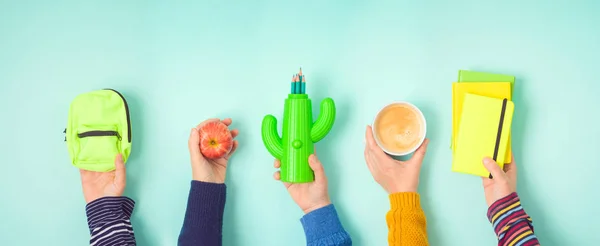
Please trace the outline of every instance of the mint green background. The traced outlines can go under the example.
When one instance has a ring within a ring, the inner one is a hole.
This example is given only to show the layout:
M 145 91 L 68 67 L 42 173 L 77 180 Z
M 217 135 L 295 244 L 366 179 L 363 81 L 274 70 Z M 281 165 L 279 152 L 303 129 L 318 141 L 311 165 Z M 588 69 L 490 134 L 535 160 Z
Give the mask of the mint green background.
M 374 182 L 363 160 L 364 130 L 380 107 L 394 100 L 410 100 L 422 109 L 428 121 L 428 135 L 432 142 L 422 171 L 420 191 L 428 222 L 428 233 L 432 245 L 495 245 L 495 237 L 485 216 L 486 210 L 480 178 L 450 172 L 451 84 L 460 68 L 512 74 L 516 76 L 513 144 L 519 167 L 518 189 L 526 209 L 534 220 L 536 233 L 544 245 L 596 245 L 600 237 L 597 210 L 600 199 L 597 155 L 600 150 L 599 111 L 600 1 L 559 1 L 555 3 L 520 1 L 485 2 L 479 1 L 311 1 L 305 2 L 249 1 L 1 1 L 0 6 L 0 151 L 1 161 L 0 245 L 86 245 L 89 238 L 78 171 L 70 165 L 63 137 L 69 103 L 77 94 L 105 87 L 119 89 L 130 101 L 133 120 L 133 151 L 128 166 L 127 195 L 137 200 L 133 223 L 139 245 L 175 245 L 184 214 L 191 175 L 186 144 L 190 127 L 209 117 L 233 117 L 235 127 L 240 129 L 240 148 L 231 163 L 227 178 L 228 192 L 224 225 L 224 245 L 303 245 L 305 241 L 299 218 L 303 215 L 281 184 L 272 180 L 272 160 L 260 140 L 260 125 L 263 115 L 273 113 L 280 119 L 291 76 L 301 64 L 308 78 L 307 91 L 316 103 L 328 96 L 335 98 L 339 115 L 331 133 L 316 145 L 330 181 L 330 194 L 355 245 L 386 245 L 387 231 L 384 215 L 390 207 L 385 192 Z

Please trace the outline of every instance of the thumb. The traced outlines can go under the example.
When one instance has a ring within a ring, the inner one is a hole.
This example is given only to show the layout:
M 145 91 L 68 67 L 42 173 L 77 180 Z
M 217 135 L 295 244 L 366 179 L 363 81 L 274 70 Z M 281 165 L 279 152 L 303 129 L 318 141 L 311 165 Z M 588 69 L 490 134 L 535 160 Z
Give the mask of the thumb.
M 188 142 L 188 146 L 192 163 L 194 163 L 194 161 L 202 158 L 202 153 L 201 155 L 199 144 L 200 138 L 198 130 L 196 128 L 192 128 Z
M 316 182 L 320 183 L 324 183 L 327 181 L 326 178 L 324 171 L 324 169 L 321 163 L 316 156 L 317 155 L 311 154 L 309 157 L 309 164 L 314 173 L 315 179 Z
M 115 169 L 116 167 L 115 176 L 115 183 L 117 184 L 121 187 L 125 187 L 126 183 L 126 170 L 123 158 L 121 154 L 117 154 L 117 155 L 115 159 Z
M 415 163 L 416 163 L 416 165 L 420 167 L 421 166 L 426 154 L 428 143 L 429 145 L 429 139 L 425 138 L 423 142 L 417 149 L 414 153 L 410 160 Z
M 488 171 L 490 172 L 491 176 L 495 179 L 500 180 L 504 180 L 506 179 L 506 175 L 504 172 L 496 162 L 492 159 L 488 157 L 487 157 L 483 159 L 483 164 Z

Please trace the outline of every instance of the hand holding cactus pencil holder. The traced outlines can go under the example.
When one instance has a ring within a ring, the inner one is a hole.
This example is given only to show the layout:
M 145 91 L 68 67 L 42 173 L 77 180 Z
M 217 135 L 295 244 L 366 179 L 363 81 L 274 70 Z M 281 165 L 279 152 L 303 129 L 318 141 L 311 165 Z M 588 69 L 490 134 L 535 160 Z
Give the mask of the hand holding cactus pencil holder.
M 262 138 L 265 146 L 269 153 L 275 158 L 281 161 L 280 173 L 281 175 L 281 181 L 292 183 L 304 183 L 314 181 L 314 174 L 308 163 L 309 156 L 314 153 L 314 144 L 324 138 L 332 128 L 335 118 L 336 111 L 334 102 L 331 98 L 327 98 L 322 101 L 320 105 L 320 110 L 318 118 L 313 123 L 311 101 L 307 94 L 295 94 L 293 89 L 291 94 L 289 94 L 284 104 L 284 110 L 282 130 L 282 134 L 280 138 L 277 129 L 277 119 L 272 115 L 268 115 L 264 117 L 262 124 Z

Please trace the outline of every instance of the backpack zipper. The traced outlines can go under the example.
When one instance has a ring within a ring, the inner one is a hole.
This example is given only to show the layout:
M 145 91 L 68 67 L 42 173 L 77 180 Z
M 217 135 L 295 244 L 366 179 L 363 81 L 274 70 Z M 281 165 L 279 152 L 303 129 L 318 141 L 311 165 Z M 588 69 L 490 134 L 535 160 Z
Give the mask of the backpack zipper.
M 121 137 L 117 131 L 102 131 L 98 130 L 96 131 L 91 131 L 80 133 L 78 135 L 79 138 L 91 137 L 108 136 L 116 136 L 120 141 L 121 139 Z
M 130 144 L 132 140 L 131 127 L 130 118 L 130 114 L 128 104 L 126 100 L 121 93 L 113 89 L 108 88 L 105 90 L 110 90 L 114 92 L 120 96 L 124 103 L 125 108 L 126 112 L 127 126 L 128 130 L 127 139 L 128 137 L 128 141 Z

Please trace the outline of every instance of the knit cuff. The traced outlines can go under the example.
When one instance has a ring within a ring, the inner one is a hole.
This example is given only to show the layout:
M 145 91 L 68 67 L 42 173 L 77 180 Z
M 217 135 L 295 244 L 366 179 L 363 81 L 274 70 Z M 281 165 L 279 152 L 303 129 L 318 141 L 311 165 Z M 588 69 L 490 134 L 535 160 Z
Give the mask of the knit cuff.
M 226 199 L 226 185 L 224 184 L 211 183 L 192 180 L 189 194 L 184 226 L 188 226 L 200 228 L 208 226 L 213 226 L 222 223 L 223 216 Z
M 106 223 L 105 218 L 110 218 L 114 220 L 120 219 L 125 220 L 130 220 L 131 215 L 133 211 L 135 203 L 133 199 L 123 196 L 116 197 L 103 197 L 95 200 L 91 202 L 86 205 L 86 213 L 88 220 L 88 225 L 91 233 L 93 229 L 102 226 L 102 223 Z
M 418 193 L 414 192 L 400 192 L 398 193 L 394 193 L 389 195 L 390 203 L 392 211 L 393 210 L 403 208 L 420 208 L 420 197 Z
M 318 240 L 321 242 L 329 241 L 336 242 L 349 240 L 349 236 L 343 227 L 338 217 L 335 207 L 332 204 L 313 211 L 303 216 L 301 220 L 305 233 L 307 244 L 310 244 Z

